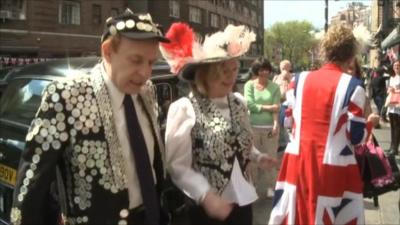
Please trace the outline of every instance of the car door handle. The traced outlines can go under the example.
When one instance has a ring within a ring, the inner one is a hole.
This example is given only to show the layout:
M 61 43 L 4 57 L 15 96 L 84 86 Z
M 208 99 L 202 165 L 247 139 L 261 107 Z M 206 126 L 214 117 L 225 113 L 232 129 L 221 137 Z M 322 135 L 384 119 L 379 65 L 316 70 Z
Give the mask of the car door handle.
M 5 160 L 6 158 L 5 154 L 4 154 L 0 152 L 0 160 Z

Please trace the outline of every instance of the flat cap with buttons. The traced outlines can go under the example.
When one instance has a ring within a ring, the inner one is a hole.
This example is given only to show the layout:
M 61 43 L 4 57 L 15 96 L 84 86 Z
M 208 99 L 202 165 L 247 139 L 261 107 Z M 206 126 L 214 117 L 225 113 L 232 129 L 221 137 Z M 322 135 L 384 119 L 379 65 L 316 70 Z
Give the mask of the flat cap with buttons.
M 161 42 L 169 42 L 169 40 L 164 36 L 160 25 L 154 23 L 150 14 L 135 14 L 128 8 L 121 14 L 114 17 L 109 17 L 106 21 L 105 30 L 101 38 L 101 42 L 103 42 L 110 36 L 116 35 L 117 33 L 127 38 L 140 40 L 147 39 L 156 39 Z

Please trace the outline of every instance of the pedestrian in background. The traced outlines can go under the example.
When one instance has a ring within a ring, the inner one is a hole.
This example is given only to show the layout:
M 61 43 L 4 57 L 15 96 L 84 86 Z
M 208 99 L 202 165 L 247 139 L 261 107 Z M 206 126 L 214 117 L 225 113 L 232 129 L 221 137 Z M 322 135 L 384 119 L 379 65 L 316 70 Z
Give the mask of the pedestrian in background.
M 281 95 L 279 86 L 270 80 L 272 73 L 272 67 L 269 61 L 263 57 L 261 57 L 254 61 L 251 67 L 252 72 L 256 77 L 255 79 L 247 81 L 244 87 L 244 94 L 250 114 L 250 122 L 252 127 L 254 139 L 254 143 L 257 149 L 275 158 L 277 157 L 279 126 L 278 117 Z M 272 197 L 275 183 L 276 181 L 277 169 L 273 168 L 267 171 L 254 168 L 253 177 L 257 192 L 261 198 Z
M 355 77 L 361 81 L 362 81 L 363 77 L 361 68 L 359 63 L 357 59 L 355 58 L 353 62 L 349 67 L 347 73 Z M 370 101 L 368 101 L 368 97 L 365 102 L 364 114 L 367 116 L 373 113 L 371 107 Z M 378 114 L 374 114 L 377 116 L 379 116 L 379 112 Z
M 284 60 L 280 62 L 280 69 L 281 73 L 273 78 L 273 82 L 277 84 L 279 86 L 281 94 L 281 103 L 279 113 L 279 123 L 280 125 L 278 143 L 278 153 L 281 159 L 281 157 L 286 146 L 289 140 L 288 130 L 284 128 L 284 122 L 285 112 L 289 103 L 286 100 L 286 94 L 289 88 L 289 84 L 292 78 L 292 74 L 291 71 L 292 67 L 290 61 L 288 60 Z
M 377 117 L 371 116 L 365 119 L 364 110 L 366 97 L 362 81 L 346 73 L 353 62 L 358 49 L 358 44 L 350 29 L 344 26 L 333 26 L 328 29 L 321 43 L 321 49 L 326 62 L 319 70 L 296 74 L 293 83 L 294 88 L 293 117 L 293 138 L 287 146 L 284 156 L 275 190 L 274 204 L 268 224 L 346 224 L 351 223 L 364 224 L 363 186 L 352 146 L 363 142 L 371 130 L 372 122 L 377 122 Z
M 400 142 L 400 61 L 398 58 L 393 64 L 393 75 L 389 78 L 388 95 L 387 106 L 388 106 L 387 110 L 389 117 L 391 133 L 391 137 L 390 154 L 398 155 L 399 148 Z
M 153 21 L 149 14 L 135 14 L 128 8 L 124 13 L 108 19 L 101 41 L 102 60 L 93 69 L 90 76 L 77 76 L 71 79 L 55 81 L 46 87 L 41 105 L 26 137 L 26 149 L 23 153 L 19 167 L 11 218 L 11 224 L 136 224 L 150 224 L 155 225 L 164 224 L 168 222 L 161 212 L 160 198 L 164 176 L 162 161 L 163 144 L 159 130 L 155 93 L 152 83 L 148 80 L 151 75 L 153 63 L 157 60 L 159 42 L 167 42 L 160 29 Z M 49 221 L 48 213 L 49 207 L 49 192 L 51 183 L 57 183 L 59 203 L 63 216 L 63 221 Z
M 386 80 L 387 80 L 383 75 L 384 72 L 382 67 L 379 67 L 373 70 L 371 81 L 371 96 L 377 108 L 378 113 L 384 117 L 386 117 L 386 115 L 382 115 L 384 105 L 386 97 L 386 91 L 387 93 L 386 86 Z
M 237 57 L 247 52 L 251 42 L 255 41 L 255 34 L 243 26 L 228 25 L 224 31 L 206 37 L 202 44 L 195 41 L 193 31 L 188 25 L 181 23 L 175 23 L 170 28 L 166 36 L 172 40 L 170 44 L 161 45 L 161 51 L 172 69 L 172 73 L 177 73 L 183 79 L 190 83 L 192 89 L 189 95 L 181 98 L 171 104 L 167 117 L 166 134 L 166 154 L 167 168 L 174 183 L 190 198 L 189 213 L 191 224 L 252 224 L 252 209 L 251 205 L 257 198 L 256 191 L 250 182 L 246 169 L 250 161 L 256 162 L 262 167 L 266 169 L 275 164 L 275 160 L 259 152 L 254 148 L 252 134 L 246 107 L 244 102 L 232 92 L 237 76 L 239 65 Z
M 286 99 L 286 93 L 288 89 L 289 85 L 290 82 L 292 78 L 292 74 L 291 71 L 292 67 L 290 61 L 288 60 L 284 60 L 280 62 L 280 74 L 274 76 L 272 81 L 278 85 L 280 89 L 281 95 L 281 102 L 284 102 Z

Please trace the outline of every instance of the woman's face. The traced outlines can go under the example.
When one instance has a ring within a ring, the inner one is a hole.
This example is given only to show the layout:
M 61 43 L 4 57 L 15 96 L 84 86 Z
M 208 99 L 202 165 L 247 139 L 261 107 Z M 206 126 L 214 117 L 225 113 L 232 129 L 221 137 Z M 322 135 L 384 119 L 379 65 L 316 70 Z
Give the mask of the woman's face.
M 349 62 L 349 66 L 347 68 L 346 74 L 347 73 L 354 76 L 356 72 L 356 62 L 353 60 L 350 64 Z
M 208 96 L 211 98 L 222 97 L 226 96 L 232 91 L 233 87 L 235 84 L 239 67 L 239 65 L 237 59 L 231 59 L 224 62 L 223 62 L 219 65 L 222 73 L 218 78 L 214 79 L 212 74 L 209 75 L 207 81 L 208 92 Z
M 262 80 L 266 80 L 269 79 L 269 74 L 270 76 L 271 71 L 266 68 L 260 68 L 258 71 L 258 78 Z
M 396 61 L 393 65 L 393 69 L 395 74 L 398 75 L 400 75 L 400 61 Z

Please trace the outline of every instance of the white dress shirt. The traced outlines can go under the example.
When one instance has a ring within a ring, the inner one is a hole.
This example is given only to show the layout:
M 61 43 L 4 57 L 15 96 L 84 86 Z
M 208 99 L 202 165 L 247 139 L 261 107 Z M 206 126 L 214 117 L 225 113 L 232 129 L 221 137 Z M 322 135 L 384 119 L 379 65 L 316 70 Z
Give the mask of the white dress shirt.
M 192 169 L 192 148 L 191 131 L 195 123 L 195 113 L 189 98 L 183 97 L 170 105 L 167 118 L 166 137 L 166 162 L 168 171 L 174 183 L 192 199 L 199 203 L 202 198 L 209 191 L 211 187 L 206 178 L 199 172 Z M 247 205 L 258 199 L 254 186 L 245 180 L 238 162 L 236 156 L 230 180 L 228 184 L 223 191 L 222 196 L 225 200 L 242 206 Z M 227 97 L 211 99 L 225 118 L 230 122 L 230 111 Z M 252 152 L 252 158 L 257 158 L 261 153 L 253 147 Z
M 400 75 L 394 75 L 396 76 L 391 76 L 389 80 L 389 87 L 391 87 L 398 91 L 400 90 Z M 400 107 L 398 106 L 389 105 L 387 111 L 388 113 L 399 114 L 400 114 Z
M 134 208 L 142 204 L 143 200 L 141 195 L 139 182 L 135 166 L 134 156 L 131 150 L 125 116 L 123 101 L 125 94 L 118 90 L 117 88 L 106 74 L 102 66 L 102 73 L 110 97 L 114 120 L 114 123 L 118 138 L 120 142 L 122 150 L 126 160 L 126 171 L 129 200 L 129 208 Z M 137 95 L 131 95 L 135 106 L 136 112 L 145 140 L 148 152 L 154 179 L 155 179 L 155 172 L 153 167 L 154 151 L 154 138 L 151 129 L 151 125 L 141 104 L 138 103 Z

